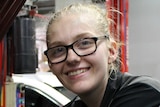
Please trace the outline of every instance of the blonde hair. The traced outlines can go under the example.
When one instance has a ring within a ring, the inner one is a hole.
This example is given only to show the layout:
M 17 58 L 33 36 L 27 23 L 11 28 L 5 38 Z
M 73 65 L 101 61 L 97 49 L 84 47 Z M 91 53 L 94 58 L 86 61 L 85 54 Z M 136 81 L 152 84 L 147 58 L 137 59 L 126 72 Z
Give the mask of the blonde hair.
M 92 17 L 93 15 L 96 21 L 97 19 L 96 25 L 97 23 L 96 28 L 97 26 L 99 31 L 100 30 L 102 32 L 104 32 L 104 34 L 108 34 L 109 33 L 108 30 L 108 21 L 106 17 L 107 17 L 106 14 L 106 10 L 104 10 L 100 8 L 96 5 L 92 4 L 83 4 L 77 3 L 79 4 L 73 4 L 67 7 L 66 7 L 59 11 L 53 14 L 51 20 L 49 22 L 47 30 L 47 35 L 49 35 L 49 33 L 48 29 L 50 26 L 50 25 L 59 20 L 63 17 L 65 17 L 67 15 L 79 14 L 81 15 L 88 14 L 92 14 Z
M 74 15 L 72 14 L 81 15 L 89 14 L 93 16 L 94 16 L 95 21 L 96 25 L 95 25 L 97 30 L 105 35 L 108 35 L 110 39 L 109 42 L 110 42 L 109 44 L 114 41 L 118 47 L 115 48 L 118 48 L 119 47 L 119 43 L 115 41 L 114 36 L 114 35 L 112 36 L 110 31 L 109 29 L 110 25 L 112 22 L 112 20 L 111 19 L 106 16 L 108 16 L 107 13 L 107 9 L 103 9 L 98 6 L 99 5 L 91 4 L 83 4 L 77 3 L 79 4 L 73 4 L 64 8 L 61 10 L 53 14 L 49 22 L 47 27 L 47 31 L 46 33 L 47 37 L 49 36 L 49 27 L 57 21 L 58 21 L 62 18 L 63 18 L 67 15 Z M 118 66 L 120 61 L 117 60 L 115 61 L 113 63 L 109 64 L 109 70 L 110 72 L 113 68 L 113 70 L 116 70 L 120 67 Z M 113 48 L 115 47 L 110 47 L 109 45 L 109 48 Z M 45 39 L 48 41 L 48 38 L 47 38 Z M 118 57 L 117 59 L 119 59 Z

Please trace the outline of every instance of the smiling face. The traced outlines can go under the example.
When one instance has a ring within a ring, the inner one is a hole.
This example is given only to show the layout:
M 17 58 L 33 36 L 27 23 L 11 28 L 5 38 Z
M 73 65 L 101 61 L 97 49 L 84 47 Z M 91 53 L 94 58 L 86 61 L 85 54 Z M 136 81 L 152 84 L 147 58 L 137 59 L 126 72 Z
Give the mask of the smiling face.
M 58 78 L 66 88 L 67 88 L 75 93 L 80 95 L 93 90 L 99 87 L 105 88 L 107 83 L 108 77 L 108 55 L 109 53 L 108 48 L 106 44 L 107 40 L 105 39 L 101 39 L 97 41 L 97 50 L 93 54 L 86 56 L 81 57 L 79 56 L 71 49 L 68 50 L 68 54 L 67 59 L 63 62 L 56 64 L 49 64 L 52 71 Z M 102 34 L 97 30 L 96 31 L 95 21 L 92 15 L 66 15 L 66 16 L 53 23 L 50 25 L 48 30 L 49 34 L 47 38 L 48 42 L 48 48 L 49 48 L 61 45 L 67 45 L 71 44 L 77 40 L 87 37 L 94 37 L 105 36 Z

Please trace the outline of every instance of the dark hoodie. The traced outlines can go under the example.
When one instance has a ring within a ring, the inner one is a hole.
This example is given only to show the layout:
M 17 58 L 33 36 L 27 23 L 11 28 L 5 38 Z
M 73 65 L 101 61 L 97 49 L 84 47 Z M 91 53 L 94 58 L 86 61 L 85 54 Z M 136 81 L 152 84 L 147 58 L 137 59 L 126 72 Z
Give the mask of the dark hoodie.
M 156 80 L 146 76 L 134 76 L 127 73 L 116 72 L 113 72 L 111 76 L 108 81 L 108 82 L 103 98 L 102 102 L 100 107 L 160 107 L 160 82 Z M 76 98 L 73 100 L 68 104 L 64 107 L 87 107 L 85 103 L 81 100 Z

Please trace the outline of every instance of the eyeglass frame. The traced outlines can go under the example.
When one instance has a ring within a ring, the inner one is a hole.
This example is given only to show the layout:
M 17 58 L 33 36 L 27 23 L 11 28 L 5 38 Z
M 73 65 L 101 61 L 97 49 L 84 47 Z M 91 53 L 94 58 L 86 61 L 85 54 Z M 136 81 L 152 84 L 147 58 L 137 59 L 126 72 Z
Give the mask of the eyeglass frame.
M 90 55 L 94 53 L 95 51 L 96 53 L 97 47 L 97 41 L 100 39 L 104 39 L 102 38 L 107 39 L 109 40 L 109 36 L 107 35 L 103 35 L 105 36 L 95 37 L 89 37 L 80 39 L 75 41 L 71 44 L 69 45 L 65 45 L 61 47 L 65 47 L 66 51 L 66 55 L 64 59 L 62 61 L 56 62 L 52 62 L 48 56 L 47 52 L 51 49 L 55 48 L 56 47 L 60 47 L 58 46 L 57 46 L 49 48 L 45 51 L 44 52 L 45 56 L 46 55 L 49 62 L 49 63 L 53 64 L 57 64 L 63 62 L 67 59 L 68 54 L 68 50 L 71 49 L 76 53 L 76 55 L 80 56 L 81 57 Z M 81 40 L 83 40 L 84 39 L 93 39 L 95 44 L 95 50 L 92 52 L 88 54 L 83 55 L 79 55 L 75 50 L 73 46 L 74 44 Z

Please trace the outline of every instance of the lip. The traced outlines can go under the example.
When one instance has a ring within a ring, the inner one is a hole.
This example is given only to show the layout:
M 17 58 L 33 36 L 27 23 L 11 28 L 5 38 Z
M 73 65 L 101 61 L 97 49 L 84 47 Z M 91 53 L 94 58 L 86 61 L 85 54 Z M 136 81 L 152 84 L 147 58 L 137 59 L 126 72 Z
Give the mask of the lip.
M 90 67 L 82 67 L 84 68 L 79 68 L 68 70 L 65 74 L 70 77 L 76 77 L 81 75 L 89 71 Z

